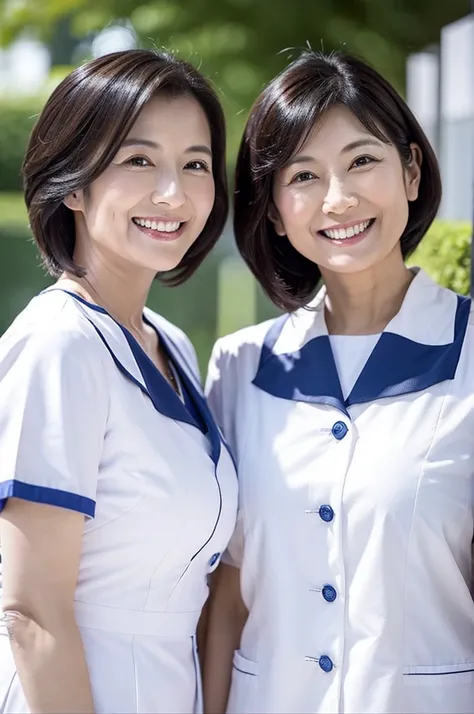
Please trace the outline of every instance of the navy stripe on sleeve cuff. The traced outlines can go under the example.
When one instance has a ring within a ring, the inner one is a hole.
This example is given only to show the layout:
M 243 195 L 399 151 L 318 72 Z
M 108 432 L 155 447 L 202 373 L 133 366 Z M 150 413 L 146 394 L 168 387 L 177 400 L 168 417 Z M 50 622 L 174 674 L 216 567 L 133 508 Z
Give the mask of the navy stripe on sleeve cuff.
M 84 496 L 61 490 L 48 487 L 28 484 L 17 480 L 10 480 L 0 484 L 0 511 L 3 510 L 8 498 L 13 497 L 24 500 L 56 506 L 79 512 L 90 517 L 94 517 L 95 513 L 95 501 Z

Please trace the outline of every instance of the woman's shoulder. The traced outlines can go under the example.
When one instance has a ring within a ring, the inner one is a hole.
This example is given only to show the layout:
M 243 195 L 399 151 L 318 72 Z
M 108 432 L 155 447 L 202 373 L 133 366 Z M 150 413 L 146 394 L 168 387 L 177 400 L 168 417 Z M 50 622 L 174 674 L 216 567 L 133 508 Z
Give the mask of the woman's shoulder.
M 253 373 L 260 360 L 263 345 L 266 337 L 274 325 L 279 321 L 288 319 L 286 314 L 266 321 L 242 328 L 218 339 L 214 345 L 211 356 L 209 367 L 209 373 L 217 372 L 237 377 L 237 373 L 241 375 L 248 370 Z
M 17 316 L 0 338 L 0 362 L 8 355 L 26 351 L 46 359 L 53 354 L 66 354 L 77 359 L 78 354 L 84 360 L 89 355 L 96 357 L 102 352 L 101 345 L 94 327 L 76 301 L 62 290 L 49 289 L 34 297 Z

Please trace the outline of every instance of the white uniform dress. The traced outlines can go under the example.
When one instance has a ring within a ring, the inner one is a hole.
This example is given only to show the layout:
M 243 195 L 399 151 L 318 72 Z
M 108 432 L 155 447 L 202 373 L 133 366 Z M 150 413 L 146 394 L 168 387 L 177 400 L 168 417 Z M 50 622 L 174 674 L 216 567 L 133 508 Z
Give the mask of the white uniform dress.
M 107 714 L 198 712 L 203 708 L 195 638 L 197 621 L 208 593 L 207 576 L 216 566 L 234 528 L 237 505 L 237 481 L 232 458 L 203 399 L 193 349 L 182 332 L 158 315 L 146 310 L 145 318 L 156 329 L 175 366 L 189 409 L 160 374 L 132 336 L 102 309 L 54 287 L 34 298 L 0 339 L 0 506 L 11 496 L 75 510 L 86 516 L 74 611 L 84 644 L 96 712 Z M 0 625 L 0 713 L 29 711 L 15 667 L 5 627 Z
M 241 589 L 249 614 L 234 665 L 228 711 L 240 713 L 463 714 L 474 713 L 474 603 L 472 598 L 474 481 L 474 317 L 470 301 L 436 285 L 424 272 L 418 271 L 399 312 L 369 348 L 354 380 L 345 369 L 348 393 L 343 394 L 324 318 L 323 291 L 314 302 L 315 311 L 301 310 L 218 340 L 211 361 L 208 382 L 209 401 L 236 457 L 240 486 L 240 505 L 237 527 L 224 559 L 241 569 Z M 364 351 L 370 339 L 360 341 Z

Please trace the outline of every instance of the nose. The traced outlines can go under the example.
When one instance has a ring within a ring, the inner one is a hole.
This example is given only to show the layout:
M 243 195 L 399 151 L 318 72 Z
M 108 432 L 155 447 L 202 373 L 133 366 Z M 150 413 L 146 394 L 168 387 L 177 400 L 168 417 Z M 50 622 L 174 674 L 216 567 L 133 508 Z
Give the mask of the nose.
M 332 176 L 329 182 L 327 193 L 324 199 L 322 209 L 323 213 L 328 214 L 332 213 L 340 215 L 347 211 L 350 208 L 355 208 L 358 204 L 358 200 L 347 188 L 347 187 L 339 177 Z
M 175 170 L 167 169 L 164 168 L 157 172 L 151 198 L 152 203 L 155 205 L 163 204 L 170 208 L 178 208 L 184 204 L 186 199 L 180 177 Z

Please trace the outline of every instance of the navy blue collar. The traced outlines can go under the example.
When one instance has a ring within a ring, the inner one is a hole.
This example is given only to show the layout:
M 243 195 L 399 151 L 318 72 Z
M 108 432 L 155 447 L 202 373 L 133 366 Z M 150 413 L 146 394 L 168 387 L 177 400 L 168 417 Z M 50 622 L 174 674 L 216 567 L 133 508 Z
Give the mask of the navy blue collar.
M 382 334 L 348 397 L 344 399 L 324 319 L 324 303 L 325 291 L 319 294 L 312 306 L 314 311 L 299 311 L 293 315 L 284 315 L 273 322 L 264 340 L 257 372 L 253 383 L 259 388 L 275 396 L 290 400 L 326 404 L 336 408 L 347 415 L 349 406 L 424 390 L 435 384 L 454 378 L 466 331 L 471 307 L 470 299 L 459 296 L 435 284 L 421 269 L 412 281 L 401 309 Z
M 44 294 L 55 290 L 59 290 L 71 296 L 83 308 L 83 312 L 108 350 L 116 366 L 125 377 L 130 380 L 148 396 L 156 410 L 165 416 L 177 422 L 189 425 L 200 431 L 200 426 L 164 377 L 156 370 L 156 380 L 146 382 L 137 362 L 132 345 L 136 342 L 127 329 L 121 325 L 103 308 L 88 301 L 71 291 L 53 287 L 42 292 Z M 172 359 L 181 381 L 194 403 L 206 427 L 211 446 L 211 457 L 214 464 L 218 464 L 221 448 L 221 435 L 204 398 L 201 386 L 190 361 L 166 328 L 167 322 L 147 310 L 143 317 L 157 332 L 166 350 Z

